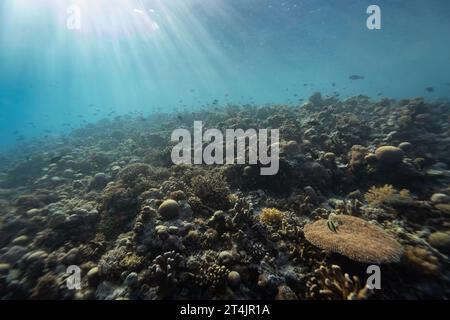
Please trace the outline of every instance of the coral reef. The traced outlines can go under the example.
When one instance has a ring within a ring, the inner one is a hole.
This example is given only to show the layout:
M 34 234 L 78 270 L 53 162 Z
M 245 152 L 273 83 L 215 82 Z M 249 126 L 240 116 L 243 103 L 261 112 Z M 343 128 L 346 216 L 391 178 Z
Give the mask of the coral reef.
M 77 129 L 64 136 L 26 142 L 9 154 L 0 174 L 0 299 L 222 299 L 373 299 L 450 298 L 449 264 L 450 170 L 450 103 L 443 101 L 426 101 L 422 98 L 374 101 L 364 96 L 351 97 L 344 100 L 316 93 L 301 105 L 209 105 L 204 108 L 166 114 L 156 113 L 148 116 L 122 115 Z M 170 133 L 177 128 L 192 129 L 193 120 L 203 120 L 206 128 L 231 129 L 280 128 L 280 158 L 278 175 L 262 177 L 259 164 L 196 165 L 172 164 Z M 369 289 L 365 283 L 367 263 L 382 265 L 383 289 Z M 82 290 L 68 290 L 65 284 L 68 265 L 78 265 L 81 271 Z

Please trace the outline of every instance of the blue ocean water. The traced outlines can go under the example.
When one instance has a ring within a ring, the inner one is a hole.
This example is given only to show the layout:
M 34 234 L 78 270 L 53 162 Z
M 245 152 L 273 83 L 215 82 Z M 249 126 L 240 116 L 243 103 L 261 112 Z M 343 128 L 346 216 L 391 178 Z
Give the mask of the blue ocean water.
M 220 103 L 280 103 L 299 104 L 313 92 L 320 91 L 325 94 L 336 92 L 342 97 L 363 94 L 374 98 L 387 97 L 397 98 L 423 96 L 429 99 L 450 98 L 450 2 L 443 0 L 373 0 L 331 1 L 309 0 L 62 0 L 1 0 L 0 6 L 0 150 L 5 149 L 24 139 L 40 136 L 59 134 L 100 119 L 130 112 L 148 114 L 154 112 L 197 109 L 216 100 Z M 367 7 L 374 3 L 382 9 L 382 30 L 370 30 L 366 27 Z M 66 11 L 74 5 L 80 10 L 80 30 L 68 28 L 67 23 L 73 12 Z M 349 80 L 350 75 L 363 75 L 363 80 Z

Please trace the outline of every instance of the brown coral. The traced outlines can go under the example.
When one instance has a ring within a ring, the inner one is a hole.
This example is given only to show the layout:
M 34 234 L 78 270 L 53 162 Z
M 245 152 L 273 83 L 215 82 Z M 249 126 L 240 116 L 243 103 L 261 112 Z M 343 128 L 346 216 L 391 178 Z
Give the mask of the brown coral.
M 409 269 L 418 273 L 433 276 L 437 276 L 440 274 L 442 266 L 437 257 L 424 247 L 421 246 L 415 247 L 407 245 L 405 249 L 403 264 L 409 268 Z
M 378 205 L 388 201 L 393 198 L 407 199 L 411 198 L 409 191 L 405 189 L 398 191 L 391 185 L 385 185 L 381 187 L 372 186 L 369 190 L 364 196 L 367 202 L 372 205 Z
M 211 208 L 218 209 L 228 209 L 230 205 L 228 197 L 230 191 L 226 182 L 220 174 L 216 173 L 212 173 L 207 176 L 197 176 L 191 179 L 191 183 L 194 194 L 207 206 Z
M 330 267 L 322 266 L 314 271 L 314 276 L 307 281 L 307 286 L 309 290 L 307 297 L 311 299 L 340 300 L 358 300 L 367 299 L 373 291 L 366 285 L 362 286 L 358 277 L 356 276 L 351 277 L 346 273 L 344 274 L 341 268 L 335 264 Z
M 283 222 L 282 221 L 285 216 L 285 214 L 279 210 L 275 208 L 263 208 L 261 214 L 259 215 L 259 219 L 262 223 L 267 224 L 274 225 L 279 225 Z
M 388 234 L 382 229 L 369 223 L 362 219 L 356 217 L 345 215 L 335 215 L 331 218 L 332 224 L 337 228 L 330 228 L 330 220 L 319 220 L 304 227 L 304 233 L 307 240 L 319 248 L 329 251 L 341 254 L 353 260 L 365 263 L 378 263 L 376 264 L 399 262 L 403 252 L 403 248 L 401 244 L 397 242 L 395 238 Z

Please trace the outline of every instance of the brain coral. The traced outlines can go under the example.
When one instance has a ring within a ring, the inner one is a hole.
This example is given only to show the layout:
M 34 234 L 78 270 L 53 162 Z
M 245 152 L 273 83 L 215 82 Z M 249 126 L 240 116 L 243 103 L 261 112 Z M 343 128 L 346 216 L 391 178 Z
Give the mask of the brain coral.
M 304 233 L 307 240 L 319 248 L 329 251 L 341 254 L 353 260 L 364 263 L 379 263 L 377 264 L 399 262 L 403 252 L 403 246 L 382 229 L 369 223 L 362 219 L 356 217 L 345 215 L 334 215 L 331 219 L 337 227 L 336 232 L 330 229 L 328 221 L 323 219 L 307 225 L 304 228 Z

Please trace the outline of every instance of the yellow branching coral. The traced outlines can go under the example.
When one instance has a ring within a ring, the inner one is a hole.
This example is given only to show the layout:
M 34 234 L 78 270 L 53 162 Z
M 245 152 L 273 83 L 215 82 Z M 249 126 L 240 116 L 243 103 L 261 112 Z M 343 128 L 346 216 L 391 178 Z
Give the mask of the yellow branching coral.
M 272 225 L 281 225 L 282 222 L 285 217 L 285 214 L 279 210 L 275 208 L 263 208 L 260 215 L 259 214 L 259 219 L 262 223 Z
M 362 286 L 358 277 L 356 276 L 351 277 L 349 274 L 343 272 L 339 266 L 333 265 L 330 267 L 326 267 L 322 265 L 320 268 L 315 270 L 314 274 L 307 282 L 307 286 L 309 291 L 307 295 L 309 299 L 340 300 L 358 300 L 367 299 L 374 291 L 367 286 L 368 285 Z
M 309 224 L 304 227 L 304 234 L 306 239 L 314 245 L 324 250 L 341 254 L 353 260 L 364 263 L 378 263 L 376 264 L 399 262 L 403 252 L 403 247 L 395 238 L 387 233 L 381 228 L 371 224 L 361 218 L 345 215 L 335 215 L 327 220 L 323 219 L 317 221 Z
M 144 258 L 136 255 L 137 254 L 132 254 L 124 257 L 120 262 L 120 267 L 121 265 L 124 269 L 131 270 L 135 270 L 139 269 L 142 265 L 144 261 Z
M 404 189 L 398 191 L 391 185 L 385 185 L 381 187 L 372 186 L 369 190 L 364 196 L 367 202 L 372 205 L 377 205 L 381 204 L 387 200 L 394 197 L 410 198 L 410 194 L 408 190 Z

